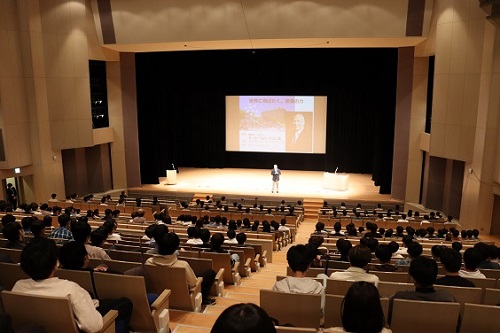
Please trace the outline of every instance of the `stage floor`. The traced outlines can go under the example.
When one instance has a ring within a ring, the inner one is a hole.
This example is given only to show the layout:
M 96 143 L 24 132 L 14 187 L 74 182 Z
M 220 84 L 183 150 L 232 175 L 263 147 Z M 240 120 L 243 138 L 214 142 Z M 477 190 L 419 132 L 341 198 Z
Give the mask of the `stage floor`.
M 271 169 L 256 169 L 228 168 L 220 169 L 198 168 L 180 168 L 175 185 L 166 185 L 166 179 L 160 184 L 143 184 L 141 188 L 129 188 L 130 191 L 155 194 L 168 193 L 174 194 L 179 193 L 211 194 L 231 196 L 240 195 L 278 198 L 307 198 L 353 200 L 377 202 L 399 202 L 398 200 L 394 200 L 388 195 L 379 194 L 379 187 L 375 187 L 370 174 L 349 174 L 348 190 L 340 191 L 323 188 L 323 172 L 315 171 L 302 171 L 281 169 L 282 174 L 279 184 L 279 193 L 271 193 L 272 182 Z

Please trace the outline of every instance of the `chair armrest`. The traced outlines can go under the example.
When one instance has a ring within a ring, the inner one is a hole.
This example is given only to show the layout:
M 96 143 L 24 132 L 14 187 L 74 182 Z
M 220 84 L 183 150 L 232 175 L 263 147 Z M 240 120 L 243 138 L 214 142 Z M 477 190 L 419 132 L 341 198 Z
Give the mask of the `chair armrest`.
M 103 328 L 102 326 L 101 332 L 114 333 L 115 331 L 115 319 L 116 319 L 118 315 L 118 311 L 116 310 L 111 310 L 107 312 L 103 318 Z
M 262 254 L 261 252 L 261 257 L 262 259 L 266 258 L 267 260 L 267 250 L 263 250 Z
M 247 258 L 247 259 L 244 265 L 245 269 L 249 268 L 251 263 L 251 258 Z
M 215 280 L 213 281 L 223 281 L 223 275 L 225 270 L 224 268 L 220 268 L 215 277 Z
M 197 293 L 201 292 L 201 284 L 203 280 L 203 278 L 201 277 L 197 277 L 197 281 L 195 286 L 191 288 L 190 287 L 190 292 L 197 294 Z
M 151 309 L 152 309 L 155 311 L 164 308 L 168 308 L 168 304 L 169 298 L 171 294 L 171 290 L 167 289 L 165 289 L 151 305 Z M 165 306 L 166 303 L 166 307 Z
M 239 272 L 239 268 L 240 262 L 235 262 L 233 267 L 231 268 L 232 272 Z

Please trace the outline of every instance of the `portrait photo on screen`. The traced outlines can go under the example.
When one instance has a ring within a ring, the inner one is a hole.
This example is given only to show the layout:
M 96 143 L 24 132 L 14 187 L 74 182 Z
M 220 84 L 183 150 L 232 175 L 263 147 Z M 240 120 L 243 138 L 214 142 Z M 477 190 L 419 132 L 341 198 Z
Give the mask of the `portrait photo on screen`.
M 242 152 L 325 153 L 326 121 L 326 96 L 226 96 L 226 150 Z

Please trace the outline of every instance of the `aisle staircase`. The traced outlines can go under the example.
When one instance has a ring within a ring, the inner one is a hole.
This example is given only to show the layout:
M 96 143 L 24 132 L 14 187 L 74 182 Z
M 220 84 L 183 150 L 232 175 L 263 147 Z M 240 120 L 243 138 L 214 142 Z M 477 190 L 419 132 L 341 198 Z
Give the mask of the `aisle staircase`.
M 225 309 L 232 305 L 240 303 L 250 303 L 260 304 L 259 293 L 261 289 L 271 289 L 276 280 L 276 276 L 285 275 L 287 267 L 286 256 L 288 249 L 291 245 L 289 245 L 280 251 L 273 252 L 273 263 L 269 263 L 258 272 L 254 272 L 250 278 L 242 278 L 240 285 L 225 285 L 224 296 L 216 298 L 217 302 L 215 305 L 205 307 L 201 313 L 188 312 L 177 310 L 170 310 L 170 329 L 175 333 L 205 333 L 210 332 L 211 328 L 218 317 Z M 313 231 L 316 220 L 306 218 L 299 228 L 294 244 L 305 244 Z

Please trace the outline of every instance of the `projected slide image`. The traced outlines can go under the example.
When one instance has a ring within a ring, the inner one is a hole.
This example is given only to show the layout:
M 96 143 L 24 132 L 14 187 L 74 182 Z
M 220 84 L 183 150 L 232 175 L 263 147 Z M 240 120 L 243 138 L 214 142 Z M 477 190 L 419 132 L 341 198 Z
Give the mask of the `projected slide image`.
M 315 147 L 315 129 L 320 132 L 317 138 L 325 137 L 321 133 L 324 129 L 326 111 L 318 112 L 317 120 L 321 125 L 315 128 L 315 101 L 318 97 L 310 96 L 226 96 L 226 150 L 231 151 L 276 152 L 282 152 L 319 153 L 324 152 L 324 141 Z M 326 105 L 326 101 L 318 104 Z

